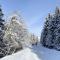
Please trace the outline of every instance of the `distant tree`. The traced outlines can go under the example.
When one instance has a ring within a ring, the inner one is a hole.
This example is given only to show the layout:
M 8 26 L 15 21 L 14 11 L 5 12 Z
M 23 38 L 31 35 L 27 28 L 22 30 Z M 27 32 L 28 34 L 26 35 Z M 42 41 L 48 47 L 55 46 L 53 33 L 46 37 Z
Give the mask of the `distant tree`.
M 31 37 L 31 44 L 33 45 L 37 45 L 38 41 L 38 36 L 37 36 L 33 34 L 32 33 L 30 39 Z

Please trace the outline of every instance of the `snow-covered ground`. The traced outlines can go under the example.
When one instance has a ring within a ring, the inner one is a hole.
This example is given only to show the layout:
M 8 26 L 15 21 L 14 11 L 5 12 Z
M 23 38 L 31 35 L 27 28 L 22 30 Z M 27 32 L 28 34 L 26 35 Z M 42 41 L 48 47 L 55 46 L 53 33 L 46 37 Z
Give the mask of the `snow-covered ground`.
M 39 44 L 37 46 L 35 45 L 31 48 L 25 48 L 25 49 L 18 52 L 9 56 L 7 56 L 1 59 L 0 60 L 60 60 L 60 51 L 55 51 L 57 50 L 50 49 L 43 47 Z
M 14 54 L 7 56 L 1 59 L 0 60 L 40 60 L 36 54 L 31 51 L 31 49 L 27 48 L 23 50 Z
M 38 57 L 42 60 L 60 60 L 60 51 L 57 51 L 53 49 L 50 49 L 43 47 L 39 44 L 37 46 L 33 46 L 32 51 L 36 53 Z

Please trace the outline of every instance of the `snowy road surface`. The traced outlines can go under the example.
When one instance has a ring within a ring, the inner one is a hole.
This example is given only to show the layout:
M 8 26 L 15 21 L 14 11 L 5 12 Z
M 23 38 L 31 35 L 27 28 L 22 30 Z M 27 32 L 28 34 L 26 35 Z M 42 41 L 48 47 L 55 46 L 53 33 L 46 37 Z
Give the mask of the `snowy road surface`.
M 1 59 L 0 60 L 40 60 L 36 54 L 32 52 L 31 51 L 29 48 L 27 48 L 23 50 L 14 54 L 7 56 Z
M 35 45 L 31 48 L 27 48 L 16 53 L 9 56 L 7 56 L 1 59 L 0 60 L 60 60 L 60 51 L 55 51 L 57 50 L 50 49 L 43 47 L 39 44 L 37 46 Z

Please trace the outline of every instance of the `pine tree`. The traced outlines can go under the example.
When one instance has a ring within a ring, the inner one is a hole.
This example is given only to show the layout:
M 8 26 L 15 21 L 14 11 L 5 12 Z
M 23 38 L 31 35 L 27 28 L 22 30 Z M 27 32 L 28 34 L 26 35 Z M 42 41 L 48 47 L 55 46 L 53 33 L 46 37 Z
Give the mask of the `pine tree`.
M 4 33 L 4 22 L 5 22 L 3 18 L 4 14 L 3 15 L 2 10 L 0 6 L 0 58 L 1 58 L 6 55 L 6 52 L 5 48 L 6 46 L 3 39 Z
M 46 43 L 46 42 L 48 34 L 48 32 L 49 22 L 48 18 L 46 18 L 46 22 L 45 23 L 44 28 L 41 35 L 41 42 L 43 45 L 44 46 L 48 45 Z M 49 16 L 50 16 L 50 15 L 49 14 Z
M 57 6 L 56 8 L 54 17 L 55 23 L 56 28 L 55 26 L 56 30 L 55 28 L 55 40 L 54 45 L 55 43 L 55 48 L 58 50 L 60 50 L 60 10 Z
M 30 42 L 29 33 L 26 27 L 25 23 L 21 18 L 21 16 L 15 13 L 14 14 L 10 16 L 9 20 L 10 20 L 5 26 L 6 28 L 4 38 L 5 41 L 8 46 L 8 53 L 11 54 L 12 54 L 22 49 L 23 49 L 23 47 L 31 45 L 30 44 Z
M 42 32 L 41 37 L 41 41 L 42 45 L 47 47 L 52 48 L 59 50 L 60 50 L 60 11 L 58 7 L 56 7 L 55 14 L 52 15 L 52 16 L 49 14 L 47 19 L 46 20 L 43 31 Z

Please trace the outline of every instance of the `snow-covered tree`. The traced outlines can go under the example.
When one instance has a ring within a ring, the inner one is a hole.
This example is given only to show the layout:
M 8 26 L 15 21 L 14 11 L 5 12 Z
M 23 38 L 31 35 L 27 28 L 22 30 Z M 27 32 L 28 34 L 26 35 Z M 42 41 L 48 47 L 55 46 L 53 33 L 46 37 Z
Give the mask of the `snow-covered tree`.
M 5 32 L 4 39 L 8 47 L 8 53 L 11 54 L 15 52 L 19 49 L 19 50 L 23 48 L 24 46 L 28 46 L 30 43 L 29 39 L 30 41 L 29 37 L 28 33 L 29 33 L 27 30 L 26 26 L 24 22 L 21 18 L 22 17 L 17 14 L 13 14 L 9 19 L 9 24 L 8 22 L 5 26 L 6 31 Z M 12 50 L 12 51 L 11 52 L 11 50 Z
M 48 44 L 52 43 L 47 41 L 50 41 L 51 40 L 51 33 L 50 26 L 51 28 L 50 24 L 51 26 L 51 20 L 52 18 L 50 14 L 49 14 L 47 18 L 46 17 L 46 21 L 44 27 L 44 28 L 41 35 L 41 42 L 44 46 L 48 46 Z M 49 37 L 48 38 L 48 36 L 49 36 Z M 49 40 L 49 39 L 50 39 L 50 40 Z
M 6 54 L 6 45 L 5 45 L 3 37 L 4 37 L 4 22 L 5 22 L 3 18 L 4 14 L 2 12 L 1 5 L 0 7 L 0 58 L 4 57 Z
M 55 11 L 55 14 L 51 15 L 49 14 L 47 18 L 46 17 L 46 21 L 41 35 L 41 41 L 42 45 L 47 46 L 45 47 L 53 48 L 59 50 L 60 50 L 60 41 L 59 43 L 60 39 L 60 11 L 58 7 L 57 7 Z
M 32 33 L 27 33 L 30 35 L 28 35 L 30 40 L 29 41 L 31 45 L 37 45 L 38 41 L 38 36 L 37 36 Z

